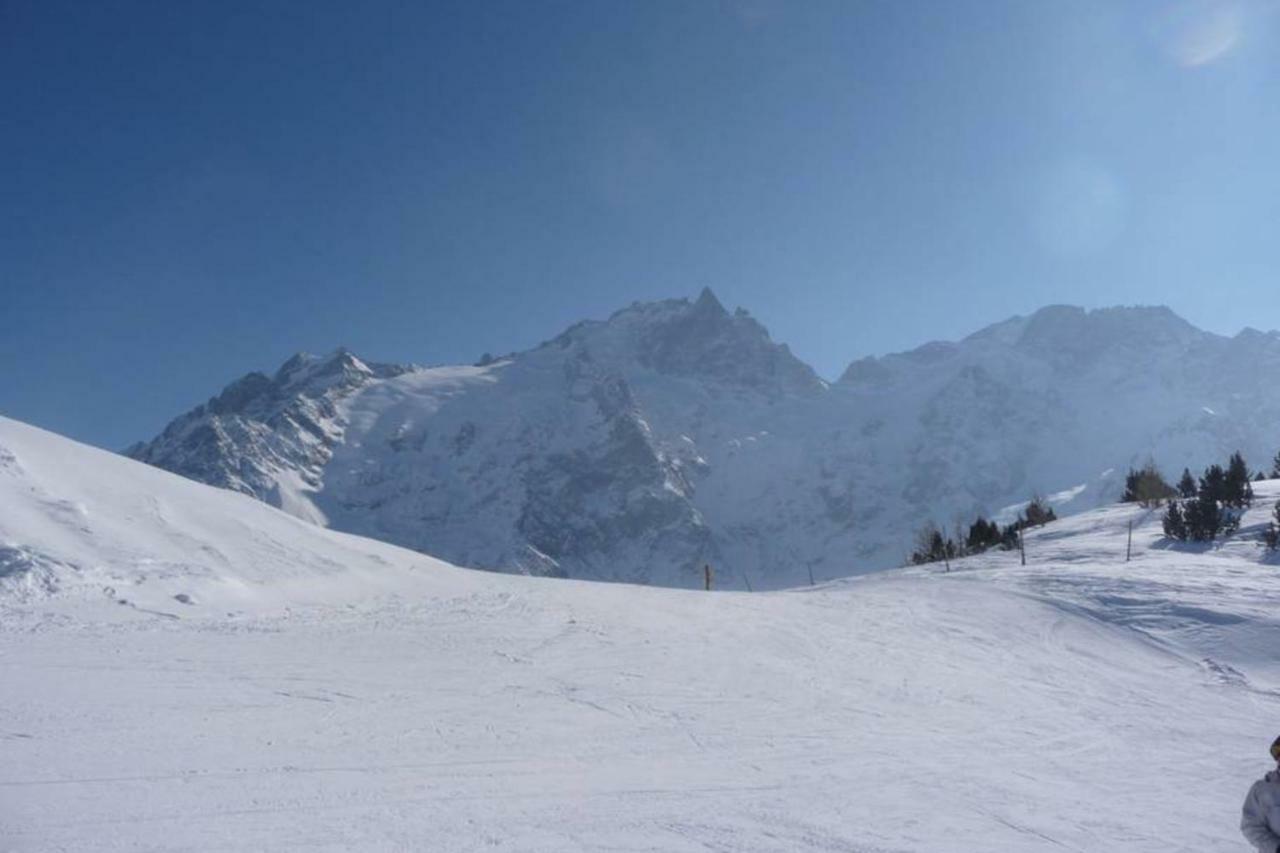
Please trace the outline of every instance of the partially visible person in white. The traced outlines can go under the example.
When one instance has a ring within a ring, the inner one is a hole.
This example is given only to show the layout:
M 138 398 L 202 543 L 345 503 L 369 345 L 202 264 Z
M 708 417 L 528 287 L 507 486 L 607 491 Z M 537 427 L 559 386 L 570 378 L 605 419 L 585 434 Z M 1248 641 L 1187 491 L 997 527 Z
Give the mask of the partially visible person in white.
M 1261 853 L 1280 853 L 1280 766 L 1252 785 L 1242 809 L 1241 830 L 1248 841 Z M 1276 738 L 1269 749 L 1273 758 L 1280 764 L 1280 737 Z

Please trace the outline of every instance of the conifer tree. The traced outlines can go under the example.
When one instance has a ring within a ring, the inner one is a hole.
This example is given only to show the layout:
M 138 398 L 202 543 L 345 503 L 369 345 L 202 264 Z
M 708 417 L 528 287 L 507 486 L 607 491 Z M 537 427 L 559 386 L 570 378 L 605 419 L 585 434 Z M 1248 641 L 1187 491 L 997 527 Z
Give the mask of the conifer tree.
M 1167 537 L 1180 541 L 1185 541 L 1189 537 L 1182 507 L 1177 501 L 1171 501 L 1162 520 L 1163 531 Z
M 1230 508 L 1242 509 L 1252 504 L 1253 492 L 1248 465 L 1240 452 L 1236 452 L 1230 458 L 1223 482 L 1223 494 L 1220 499 Z
M 1122 493 L 1121 500 L 1122 503 L 1133 503 L 1138 501 L 1137 494 L 1139 474 L 1136 469 L 1130 468 L 1126 475 L 1124 492 Z
M 1239 515 L 1221 503 L 1207 496 L 1203 488 L 1200 495 L 1195 501 L 1187 501 L 1183 511 L 1189 539 L 1198 542 L 1210 542 L 1222 535 L 1227 535 L 1239 528 Z
M 1023 527 L 1039 527 L 1056 520 L 1056 513 L 1039 494 L 1033 496 L 1025 509 L 1022 517 Z
M 1201 478 L 1198 491 L 1199 498 L 1216 502 L 1225 500 L 1227 495 L 1226 486 L 1226 473 L 1222 466 L 1215 464 L 1206 469 L 1204 474 Z
M 1274 552 L 1280 549 L 1280 500 L 1275 505 L 1272 518 L 1262 535 L 1262 539 L 1267 550 Z
M 1197 482 L 1191 473 L 1189 469 L 1184 469 L 1183 475 L 1178 485 L 1178 492 L 1183 499 L 1190 499 L 1196 497 L 1198 490 Z
M 953 540 L 948 539 L 936 525 L 928 524 L 917 533 L 917 541 L 916 548 L 909 557 L 911 564 L 920 565 L 937 562 L 959 556 L 959 550 Z
M 990 522 L 980 516 L 969 528 L 968 534 L 965 540 L 965 547 L 967 552 L 972 554 L 981 553 L 1001 543 L 1001 532 L 999 526 L 994 522 Z
M 1221 510 L 1217 501 L 1210 498 L 1203 489 L 1200 495 L 1196 500 L 1188 502 L 1184 510 L 1184 514 L 1189 540 L 1200 542 L 1211 541 L 1216 538 L 1221 528 Z
M 1126 477 L 1126 487 L 1121 502 L 1138 503 L 1145 507 L 1154 507 L 1177 495 L 1178 491 L 1167 483 L 1153 460 L 1149 460 L 1142 469 L 1131 469 Z

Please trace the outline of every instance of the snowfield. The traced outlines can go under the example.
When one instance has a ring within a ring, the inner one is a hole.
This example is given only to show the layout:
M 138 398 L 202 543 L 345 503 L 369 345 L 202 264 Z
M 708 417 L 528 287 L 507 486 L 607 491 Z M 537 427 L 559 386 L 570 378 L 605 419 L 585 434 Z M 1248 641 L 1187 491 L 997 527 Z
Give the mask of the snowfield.
M 1280 571 L 1251 540 L 1280 492 L 1280 483 L 1259 484 L 1260 500 L 1237 539 L 1213 549 L 1169 548 L 1160 537 L 1158 513 L 1127 506 L 1084 513 L 1028 535 L 1028 567 L 1006 552 L 937 567 L 893 571 L 792 591 L 710 593 L 500 575 L 459 569 L 420 554 L 313 526 L 245 496 L 204 486 L 0 417 L 0 850 L 845 851 L 1242 851 L 1238 809 L 1280 725 Z M 1124 563 L 1126 529 L 1135 520 L 1134 562 Z

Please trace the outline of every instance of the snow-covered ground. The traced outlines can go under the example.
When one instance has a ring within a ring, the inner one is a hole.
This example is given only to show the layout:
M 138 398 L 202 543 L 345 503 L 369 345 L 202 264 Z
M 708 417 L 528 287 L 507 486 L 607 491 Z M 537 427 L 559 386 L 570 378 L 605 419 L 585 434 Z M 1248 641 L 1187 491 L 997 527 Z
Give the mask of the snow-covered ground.
M 1029 535 L 1027 568 L 1012 553 L 876 575 L 781 593 L 711 593 L 539 579 L 462 570 L 409 551 L 315 527 L 244 496 L 214 489 L 0 418 L 0 850 L 993 851 L 1234 851 L 1246 848 L 1236 828 L 1240 803 L 1280 725 L 1280 570 L 1249 540 L 1280 488 L 1269 483 L 1239 539 L 1216 549 L 1163 547 L 1156 514 L 1128 506 L 1083 514 Z M 1136 520 L 1133 563 L 1124 563 L 1127 524 Z

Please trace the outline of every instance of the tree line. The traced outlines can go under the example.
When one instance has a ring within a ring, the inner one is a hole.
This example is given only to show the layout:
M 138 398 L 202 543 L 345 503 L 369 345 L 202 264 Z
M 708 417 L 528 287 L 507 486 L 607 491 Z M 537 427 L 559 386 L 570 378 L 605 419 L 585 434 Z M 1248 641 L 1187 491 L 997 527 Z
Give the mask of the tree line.
M 1253 474 L 1241 452 L 1236 451 L 1225 464 L 1211 464 L 1197 477 L 1186 467 L 1175 485 L 1168 482 L 1153 459 L 1127 472 L 1121 503 L 1134 503 L 1150 508 L 1166 507 L 1162 520 L 1163 531 L 1168 538 L 1183 542 L 1211 542 L 1238 532 L 1245 511 L 1252 506 L 1255 498 L 1253 482 L 1280 478 L 1280 452 L 1276 455 L 1269 475 L 1259 471 Z M 1014 522 L 1004 525 L 980 516 L 967 527 L 960 525 L 950 537 L 932 522 L 918 532 L 909 560 L 914 565 L 942 562 L 983 553 L 994 549 L 1013 550 L 1019 548 L 1022 531 L 1056 521 L 1056 514 L 1042 497 L 1035 495 Z M 1280 551 L 1280 501 L 1276 501 L 1271 519 L 1261 535 L 1262 542 L 1270 552 Z
M 1153 462 L 1128 473 L 1123 501 L 1155 507 L 1169 501 L 1161 524 L 1166 536 L 1177 541 L 1208 542 L 1237 533 L 1245 510 L 1252 506 L 1255 497 L 1252 483 L 1268 479 L 1261 470 L 1250 477 L 1249 468 L 1240 452 L 1231 456 L 1226 466 L 1210 465 L 1198 479 L 1185 469 L 1177 485 L 1169 486 Z M 1272 517 L 1260 537 L 1268 551 L 1280 551 L 1280 500 L 1273 508 Z M 1280 454 L 1276 454 L 1270 475 L 1271 479 L 1280 479 Z
M 983 553 L 992 549 L 1011 550 L 1018 548 L 1021 532 L 1028 528 L 1042 526 L 1057 519 L 1056 513 L 1041 496 L 1035 494 L 1014 522 L 1002 525 L 981 515 L 966 528 L 960 526 L 952 537 L 947 536 L 935 523 L 928 524 L 918 532 L 915 547 L 909 558 L 911 564 L 918 565 L 940 562 Z
M 1235 452 L 1224 466 L 1215 464 L 1208 467 L 1197 480 L 1186 468 L 1176 488 L 1167 485 L 1152 462 L 1141 471 L 1130 472 L 1128 484 L 1136 488 L 1126 488 L 1125 499 L 1157 507 L 1161 502 L 1160 491 L 1169 504 L 1161 522 L 1165 535 L 1177 541 L 1209 542 L 1237 531 L 1245 509 L 1251 506 L 1254 500 L 1253 479 L 1263 479 L 1261 473 L 1254 477 L 1241 453 Z

